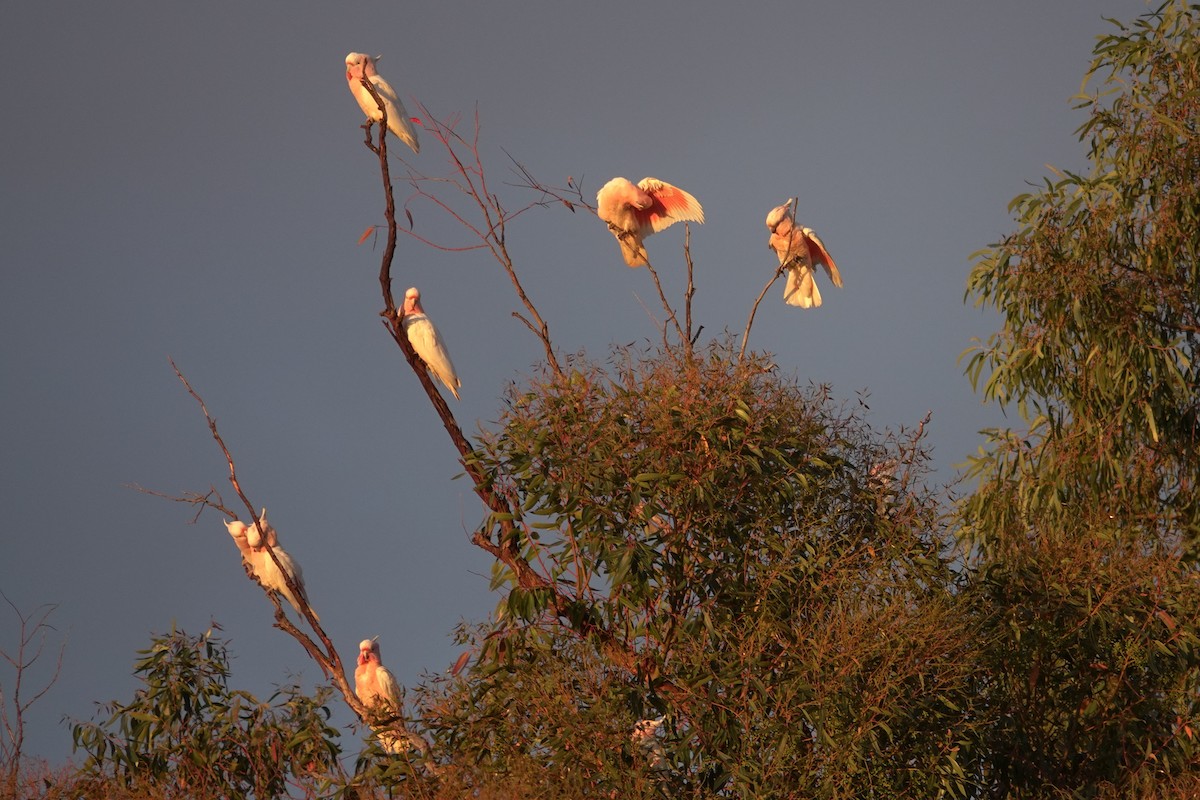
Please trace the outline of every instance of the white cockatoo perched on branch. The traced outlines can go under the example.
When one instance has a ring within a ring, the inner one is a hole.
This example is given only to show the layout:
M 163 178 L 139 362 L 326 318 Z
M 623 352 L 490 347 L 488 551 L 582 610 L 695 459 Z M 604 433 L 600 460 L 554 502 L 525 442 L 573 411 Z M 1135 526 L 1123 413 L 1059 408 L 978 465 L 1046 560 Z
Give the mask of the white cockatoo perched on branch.
M 804 308 L 817 307 L 823 303 L 814 278 L 814 265 L 822 266 L 835 286 L 842 287 L 842 281 L 839 270 L 823 244 L 812 229 L 795 225 L 790 208 L 795 198 L 789 198 L 785 203 L 771 210 L 766 219 L 766 225 L 771 232 L 769 247 L 776 252 L 781 268 L 787 269 L 784 299 L 787 304 Z
M 663 230 L 678 221 L 704 222 L 703 210 L 697 199 L 685 191 L 655 178 L 645 177 L 636 185 L 622 177 L 616 177 L 605 184 L 597 194 L 597 216 L 608 224 L 610 230 L 618 240 L 626 263 L 632 268 L 648 264 L 643 240 L 648 236 Z
M 379 643 L 374 639 L 365 639 L 360 643 L 355 676 L 355 692 L 366 707 L 380 714 L 400 716 L 401 711 L 401 699 L 399 685 L 392 673 L 381 662 Z M 403 741 L 423 752 L 428 752 L 428 744 L 418 736 L 408 731 L 398 732 L 394 729 L 374 728 L 382 749 L 393 754 L 404 752 L 406 748 Z
M 406 291 L 402 310 L 401 325 L 414 349 L 432 374 L 448 388 L 456 399 L 460 399 L 458 389 L 462 386 L 450 357 L 437 329 L 426 315 L 420 301 L 420 293 L 414 286 Z
M 665 721 L 665 717 L 660 717 L 656 719 L 644 719 L 635 724 L 631 736 L 631 741 L 643 752 L 647 755 L 651 768 L 657 770 L 666 769 L 666 755 L 663 747 L 656 734 L 659 729 Z
M 395 713 L 400 711 L 401 702 L 399 686 L 392 673 L 381 664 L 380 647 L 376 639 L 365 639 L 360 642 L 355 677 L 355 692 L 366 707 L 373 708 L 383 705 Z
M 382 56 L 373 58 L 367 54 L 352 52 L 346 56 L 346 76 L 349 88 L 360 107 L 370 120 L 377 122 L 381 120 L 383 116 L 375 99 L 362 83 L 364 75 L 375 88 L 383 102 L 386 109 L 388 129 L 415 152 L 419 153 L 419 144 L 416 132 L 397 94 L 388 82 L 376 72 L 375 61 Z
M 247 526 L 239 520 L 225 522 L 227 529 L 253 574 L 264 587 L 281 595 L 303 616 L 299 601 L 288 586 L 283 573 L 290 575 L 299 592 L 299 598 L 308 604 L 301 566 L 278 544 L 277 532 L 267 521 L 266 509 L 264 508 L 256 525 Z M 264 545 L 269 545 L 279 563 L 278 567 Z M 319 621 L 318 614 L 313 610 L 313 617 Z

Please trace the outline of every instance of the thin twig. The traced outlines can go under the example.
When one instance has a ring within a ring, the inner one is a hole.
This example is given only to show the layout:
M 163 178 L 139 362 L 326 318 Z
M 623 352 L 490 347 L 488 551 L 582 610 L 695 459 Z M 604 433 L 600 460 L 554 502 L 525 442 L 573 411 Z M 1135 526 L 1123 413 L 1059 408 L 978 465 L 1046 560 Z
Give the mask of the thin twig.
M 770 279 L 764 286 L 753 305 L 747 322 L 743 336 L 738 358 L 739 363 L 743 360 L 751 328 L 756 315 L 757 309 L 768 291 L 771 287 L 785 271 L 785 267 L 781 265 L 774 273 Z
M 544 200 L 529 203 L 514 211 L 506 211 L 496 194 L 490 192 L 479 151 L 480 121 L 476 110 L 473 140 L 469 142 L 456 132 L 452 124 L 441 122 L 423 106 L 418 106 L 424 118 L 430 123 L 424 127 L 435 136 L 446 150 L 456 174 L 455 178 L 436 178 L 411 172 L 409 180 L 418 196 L 431 202 L 480 240 L 480 244 L 466 247 L 452 247 L 434 243 L 411 231 L 409 235 L 440 250 L 455 251 L 486 248 L 505 272 L 527 314 L 515 314 L 541 342 L 549 365 L 556 375 L 563 374 L 552 344 L 548 325 L 528 295 L 516 272 L 506 241 L 508 223 L 533 207 L 546 204 Z M 443 199 L 425 188 L 430 183 L 449 183 L 472 201 L 483 218 L 482 227 L 473 223 Z M 516 168 L 529 179 L 528 171 L 509 155 Z M 455 146 L 462 146 L 470 151 L 469 159 L 460 155 Z
M 690 225 L 685 222 L 685 234 L 684 251 L 687 273 L 687 287 L 685 291 L 685 306 L 686 328 L 687 335 L 685 341 L 685 346 L 690 354 L 694 340 L 692 314 L 692 300 L 695 293 L 694 276 L 694 266 L 690 250 Z
M 647 258 L 645 265 L 651 276 L 659 296 L 661 304 L 666 311 L 681 341 L 681 344 L 686 344 L 689 340 L 681 327 L 673 308 L 666 297 L 657 273 Z M 664 334 L 664 344 L 666 344 L 665 333 Z

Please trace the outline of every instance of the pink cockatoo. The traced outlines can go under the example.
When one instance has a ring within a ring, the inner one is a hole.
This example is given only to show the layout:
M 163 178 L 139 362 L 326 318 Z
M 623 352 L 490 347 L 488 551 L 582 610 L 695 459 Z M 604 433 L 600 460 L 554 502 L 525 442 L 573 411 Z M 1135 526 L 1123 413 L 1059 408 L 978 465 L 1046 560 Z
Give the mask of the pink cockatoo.
M 376 640 L 369 639 L 361 641 L 355 672 L 355 692 L 366 707 L 380 714 L 399 715 L 401 710 L 401 701 L 399 685 L 392 673 L 381 664 L 380 647 Z M 428 744 L 418 736 L 408 731 L 400 733 L 393 729 L 373 728 L 382 748 L 389 753 L 395 754 L 406 751 L 405 742 L 423 752 L 428 752 Z
M 787 304 L 804 308 L 817 307 L 823 303 L 814 278 L 814 265 L 822 266 L 835 286 L 842 287 L 842 281 L 839 270 L 824 245 L 811 228 L 795 226 L 790 208 L 795 198 L 789 198 L 785 203 L 771 210 L 766 219 L 766 225 L 771 232 L 769 247 L 776 252 L 781 269 L 787 269 L 784 299 Z
M 372 639 L 365 639 L 360 643 L 355 676 L 355 691 L 361 701 L 369 708 L 383 706 L 386 711 L 398 712 L 401 704 L 399 686 L 393 675 L 381 662 L 380 647 L 377 641 Z
M 648 264 L 643 240 L 648 236 L 663 230 L 678 221 L 704 222 L 703 208 L 692 194 L 652 177 L 643 178 L 637 185 L 622 177 L 617 177 L 605 184 L 597 194 L 597 216 L 606 222 L 619 243 L 626 263 L 632 268 Z
M 372 84 L 382 100 L 386 109 L 388 129 L 415 152 L 419 154 L 419 144 L 416 132 L 396 92 L 386 80 L 376 72 L 375 61 L 382 56 L 373 58 L 367 54 L 352 52 L 346 56 L 346 76 L 349 88 L 360 107 L 371 121 L 379 121 L 384 117 L 375 99 L 362 83 L 363 76 Z
M 299 591 L 299 597 L 308 603 L 301 566 L 278 544 L 277 532 L 267 521 L 266 508 L 261 512 L 259 524 L 248 526 L 237 520 L 224 523 L 250 570 L 264 587 L 281 595 L 302 615 L 301 607 L 296 595 L 292 593 L 284 577 L 284 572 L 291 576 Z M 269 545 L 279 563 L 278 567 L 264 545 Z M 313 617 L 319 621 L 318 614 L 313 610 Z
M 631 736 L 631 741 L 642 751 L 647 755 L 651 768 L 658 770 L 666 769 L 666 755 L 662 744 L 656 736 L 657 731 L 665 721 L 665 717 L 660 717 L 656 719 L 644 719 L 635 724 Z
M 443 341 L 437 329 L 426 315 L 420 301 L 420 293 L 416 287 L 406 290 L 402 312 L 401 325 L 414 349 L 426 365 L 430 372 L 450 390 L 456 399 L 460 399 L 458 389 L 462 385 Z

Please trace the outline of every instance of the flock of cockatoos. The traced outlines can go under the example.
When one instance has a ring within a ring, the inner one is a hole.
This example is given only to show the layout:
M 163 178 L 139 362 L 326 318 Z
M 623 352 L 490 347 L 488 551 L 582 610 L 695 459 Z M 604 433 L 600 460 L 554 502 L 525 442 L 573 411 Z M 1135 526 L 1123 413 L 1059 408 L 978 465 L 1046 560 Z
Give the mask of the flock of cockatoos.
M 698 200 L 688 192 L 656 178 L 646 177 L 636 184 L 623 177 L 615 177 L 597 192 L 597 215 L 608 227 L 618 241 L 625 263 L 632 268 L 649 264 L 643 241 L 679 221 L 704 223 L 704 211 Z M 795 225 L 793 199 L 789 198 L 785 203 L 772 209 L 766 218 L 770 247 L 777 255 L 780 270 L 787 273 L 784 295 L 785 303 L 803 308 L 819 307 L 823 301 L 814 279 L 814 268 L 821 265 L 835 286 L 842 287 L 841 273 L 813 229 Z M 387 129 L 418 154 L 418 135 L 396 91 L 377 71 L 376 62 L 380 57 L 351 51 L 345 58 L 346 78 L 350 92 L 371 123 L 382 122 L 386 113 Z M 414 349 L 431 372 L 458 400 L 461 383 L 437 328 L 422 310 L 419 291 L 412 287 L 406 292 L 400 323 Z M 378 100 L 364 84 L 364 79 L 374 87 Z
M 606 183 L 597 194 L 597 214 L 617 239 L 625 262 L 630 267 L 648 266 L 644 239 L 680 221 L 704 223 L 704 210 L 693 195 L 666 182 L 648 176 L 636 184 L 619 176 Z M 814 279 L 814 268 L 821 265 L 835 286 L 842 287 L 841 273 L 822 242 L 810 228 L 795 225 L 792 197 L 771 210 L 766 218 L 770 249 L 777 254 L 780 271 L 787 272 L 784 299 L 787 304 L 807 308 L 821 306 L 822 299 Z M 300 600 L 309 605 L 300 565 L 280 546 L 277 531 L 268 523 L 265 507 L 256 523 L 249 526 L 238 520 L 225 522 L 247 570 L 265 588 L 282 596 L 302 616 Z M 384 114 L 372 93 L 362 84 L 364 78 L 372 84 L 386 111 L 387 129 L 416 153 L 420 152 L 417 132 L 394 88 L 376 72 L 376 57 L 352 52 L 345 58 L 348 87 L 370 122 L 382 122 Z M 422 308 L 419 290 L 414 287 L 406 291 L 400 315 L 401 328 L 426 367 L 458 399 L 461 384 L 441 335 Z M 361 641 L 355 674 L 355 691 L 365 706 L 375 711 L 400 713 L 400 687 L 391 672 L 382 665 L 377 640 Z M 639 721 L 630 739 L 647 753 L 655 769 L 663 765 L 664 753 L 655 735 L 664 719 Z M 391 754 L 405 750 L 403 737 L 385 730 L 378 733 L 381 746 Z M 286 574 L 297 591 L 289 587 Z

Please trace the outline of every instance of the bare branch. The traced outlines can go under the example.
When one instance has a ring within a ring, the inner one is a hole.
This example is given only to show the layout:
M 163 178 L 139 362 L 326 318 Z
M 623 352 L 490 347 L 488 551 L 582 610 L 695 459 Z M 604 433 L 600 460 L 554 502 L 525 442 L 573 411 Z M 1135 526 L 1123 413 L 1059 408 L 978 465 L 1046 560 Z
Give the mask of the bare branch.
M 647 257 L 645 265 L 651 276 L 660 299 L 660 302 L 672 323 L 681 342 L 686 345 L 690 340 L 681 327 L 673 308 L 666 297 L 657 273 Z M 664 331 L 664 345 L 668 345 Z
M 743 361 L 751 328 L 756 315 L 757 309 L 768 291 L 772 286 L 786 270 L 785 266 L 781 265 L 773 274 L 769 281 L 765 284 L 763 288 L 753 304 L 742 338 L 742 343 L 739 352 L 739 362 Z
M 379 280 L 387 304 L 386 311 L 394 313 L 395 307 L 392 299 L 390 270 L 396 246 L 395 208 L 391 184 L 387 147 L 387 109 L 385 103 L 372 82 L 368 79 L 364 70 L 361 82 L 376 102 L 381 114 L 379 122 L 378 145 L 371 145 L 371 121 L 367 122 L 364 126 L 367 147 L 378 156 L 380 162 L 381 178 L 386 188 L 385 194 L 387 201 L 385 216 L 388 221 L 387 230 L 387 237 L 381 261 Z
M 514 211 L 507 211 L 500 202 L 499 196 L 489 190 L 479 150 L 480 121 L 476 111 L 473 139 L 468 143 L 455 129 L 455 123 L 440 122 L 425 106 L 420 106 L 422 115 L 431 123 L 425 127 L 445 149 L 455 173 L 452 178 L 437 178 L 411 172 L 409 180 L 418 197 L 428 201 L 448 215 L 480 241 L 478 245 L 458 247 L 436 244 L 410 231 L 410 236 L 439 249 L 454 251 L 485 248 L 503 269 L 526 311 L 524 315 L 518 316 L 542 343 L 547 361 L 556 374 L 562 374 L 551 340 L 548 325 L 528 295 L 516 272 L 506 241 L 508 223 L 533 207 L 546 204 L 546 190 L 541 190 L 544 198 L 526 204 Z M 483 225 L 476 225 L 428 187 L 443 184 L 452 186 L 468 198 L 482 217 Z M 525 168 L 510 156 L 516 170 L 531 183 L 535 183 Z M 465 155 L 459 154 L 459 146 L 470 152 Z M 386 202 L 392 203 L 390 192 Z
M 685 222 L 685 231 L 684 252 L 687 271 L 687 287 L 685 293 L 685 325 L 687 334 L 684 345 L 690 352 L 695 339 L 693 332 L 692 309 L 692 300 L 695 294 L 694 275 L 694 266 L 690 249 L 690 226 Z
M 22 613 L 12 600 L 0 590 L 0 596 L 12 609 L 19 621 L 17 649 L 14 656 L 0 648 L 0 656 L 13 667 L 14 681 L 11 695 L 12 715 L 0 685 L 0 723 L 3 727 L 4 737 L 0 738 L 0 767 L 3 771 L 5 796 L 17 797 L 16 789 L 20 773 L 24 740 L 24 724 L 26 712 L 55 685 L 61 673 L 65 643 L 60 646 L 53 672 L 43 687 L 27 699 L 22 700 L 22 690 L 26 673 L 42 656 L 46 642 L 47 631 L 56 630 L 47 620 L 58 608 L 57 604 L 43 604 L 27 615 Z M 28 652 L 35 639 L 37 643 L 32 654 Z

